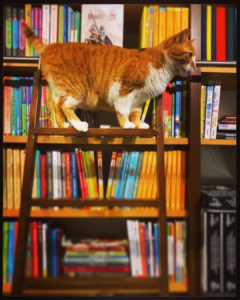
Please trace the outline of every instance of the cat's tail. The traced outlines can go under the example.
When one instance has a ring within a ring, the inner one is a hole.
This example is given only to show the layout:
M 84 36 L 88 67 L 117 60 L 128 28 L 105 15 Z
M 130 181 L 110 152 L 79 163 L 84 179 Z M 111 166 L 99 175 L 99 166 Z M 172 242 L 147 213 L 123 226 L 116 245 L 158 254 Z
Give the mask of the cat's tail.
M 20 21 L 20 25 L 22 32 L 23 32 L 25 37 L 29 40 L 30 44 L 34 47 L 39 55 L 43 52 L 46 46 L 43 44 L 41 40 L 37 37 L 32 29 L 22 20 Z

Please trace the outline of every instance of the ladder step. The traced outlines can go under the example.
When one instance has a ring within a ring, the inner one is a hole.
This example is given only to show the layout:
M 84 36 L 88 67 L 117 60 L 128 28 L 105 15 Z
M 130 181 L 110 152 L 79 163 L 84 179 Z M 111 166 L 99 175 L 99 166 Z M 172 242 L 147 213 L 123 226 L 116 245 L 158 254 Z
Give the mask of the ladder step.
M 85 200 L 77 199 L 73 200 L 67 199 L 31 199 L 30 204 L 30 206 L 52 207 L 57 207 L 55 206 L 64 207 L 84 207 L 88 206 L 91 207 L 95 206 L 104 207 L 152 207 L 158 207 L 159 205 L 159 201 L 155 200 L 128 200 L 124 199 L 114 200 L 91 200 L 93 199 Z
M 34 130 L 34 134 L 40 136 L 58 135 L 69 136 L 75 136 L 84 137 L 93 136 L 97 136 L 102 137 L 100 136 L 127 137 L 132 137 L 141 136 L 145 137 L 147 136 L 151 137 L 159 135 L 159 131 L 155 129 L 133 129 L 111 128 L 107 129 L 103 128 L 90 128 L 86 133 L 75 130 L 77 129 L 71 128 L 39 128 Z
M 159 293 L 161 284 L 160 278 L 134 278 L 129 276 L 125 277 L 123 276 L 119 277 L 111 276 L 99 276 L 87 277 L 81 276 L 83 277 L 75 278 L 61 277 L 53 278 L 49 278 L 25 279 L 23 285 L 23 289 L 45 289 L 43 290 L 52 289 L 56 290 L 63 289 L 76 289 L 80 290 L 85 289 L 99 289 L 108 291 L 115 289 L 125 290 L 134 289 L 139 290 L 156 289 Z

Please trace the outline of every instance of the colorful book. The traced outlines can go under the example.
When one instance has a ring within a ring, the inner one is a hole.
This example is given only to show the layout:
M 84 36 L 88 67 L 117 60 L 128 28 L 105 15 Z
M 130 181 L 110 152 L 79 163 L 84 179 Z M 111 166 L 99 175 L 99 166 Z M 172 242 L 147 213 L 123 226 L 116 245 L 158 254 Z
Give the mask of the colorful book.
M 124 198 L 128 199 L 132 199 L 133 197 L 134 191 L 134 187 L 136 176 L 138 162 L 139 156 L 139 152 L 134 151 L 130 153 L 130 157 L 129 161 L 128 172 L 126 179 L 126 183 L 124 195 Z
M 5 11 L 5 42 L 6 56 L 12 56 L 12 49 L 13 45 L 12 36 L 12 7 L 10 6 L 6 6 Z
M 12 10 L 12 55 L 14 56 L 18 56 L 19 52 L 19 20 L 18 9 L 17 7 L 13 7 Z

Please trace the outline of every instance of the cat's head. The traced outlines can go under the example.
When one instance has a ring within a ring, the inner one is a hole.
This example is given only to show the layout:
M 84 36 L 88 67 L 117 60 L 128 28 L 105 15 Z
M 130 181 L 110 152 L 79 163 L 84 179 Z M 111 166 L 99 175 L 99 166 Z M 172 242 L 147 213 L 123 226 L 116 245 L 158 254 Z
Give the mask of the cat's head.
M 165 58 L 170 65 L 172 70 L 174 71 L 175 75 L 183 76 L 183 77 L 187 76 L 188 72 L 192 71 L 196 66 L 196 52 L 192 44 L 193 40 L 189 39 L 190 32 L 189 29 L 186 29 L 171 37 L 163 42 L 162 45 L 164 49 Z

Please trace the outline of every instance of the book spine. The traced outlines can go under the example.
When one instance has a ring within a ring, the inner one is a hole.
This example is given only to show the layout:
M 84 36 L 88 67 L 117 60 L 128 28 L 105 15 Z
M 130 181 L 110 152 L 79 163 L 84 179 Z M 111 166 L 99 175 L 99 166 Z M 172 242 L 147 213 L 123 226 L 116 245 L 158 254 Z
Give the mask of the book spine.
M 39 222 L 37 224 L 38 228 L 37 226 L 38 242 L 38 265 L 39 275 L 37 276 L 42 277 L 43 277 L 43 270 L 42 266 L 43 262 L 43 257 L 42 246 L 43 248 L 42 242 L 43 244 L 42 235 L 42 224 L 43 223 Z
M 145 224 L 142 222 L 140 222 L 139 225 L 139 235 L 140 239 L 141 257 L 142 271 L 142 275 L 143 277 L 147 277 L 148 273 L 147 270 L 147 260 L 146 245 L 145 247 L 146 242 L 144 234 L 145 228 Z
M 72 197 L 73 199 L 77 199 L 78 197 L 78 187 L 77 178 L 77 174 L 76 159 L 75 152 L 71 152 L 70 154 L 71 164 L 72 180 Z
M 6 56 L 12 56 L 12 50 L 13 52 L 12 45 L 13 47 L 12 40 L 12 7 L 10 6 L 6 6 L 5 11 L 5 38 Z
M 56 43 L 58 40 L 57 36 L 58 26 L 58 5 L 54 4 L 53 3 L 50 7 L 50 17 L 51 15 L 50 24 L 50 43 Z
M 12 85 L 11 90 L 11 98 L 12 96 L 11 101 L 11 134 L 12 136 L 16 136 L 16 87 L 13 87 Z M 15 79 L 13 76 L 12 79 Z
M 166 7 L 159 7 L 159 31 L 158 29 L 159 37 L 159 44 L 165 40 L 166 36 Z
M 50 42 L 50 5 L 48 4 L 43 4 L 42 7 L 42 40 L 44 44 L 49 44 Z
M 57 151 L 57 173 L 58 189 L 58 197 L 61 198 L 62 198 L 63 194 L 61 193 L 63 192 L 62 185 L 63 178 L 62 177 L 62 169 L 61 152 L 59 151 Z M 76 164 L 75 165 L 76 167 Z
M 7 272 L 8 272 L 7 276 L 8 280 L 6 280 L 10 283 L 14 282 L 13 281 L 14 263 L 14 221 L 9 221 L 8 226 L 8 268 Z
M 67 199 L 71 199 L 72 197 L 72 192 L 71 181 L 72 183 L 71 174 L 71 168 L 70 157 L 70 153 L 68 152 L 64 152 L 65 166 L 65 183 L 66 193 L 66 197 Z
M 4 135 L 11 135 L 11 87 L 4 84 Z M 5 77 L 6 80 L 9 78 Z
M 76 11 L 75 14 L 75 40 L 73 41 L 78 42 L 80 42 L 81 38 L 80 37 L 81 19 L 81 15 L 80 12 Z
M 48 257 L 47 240 L 47 226 L 49 226 L 45 223 L 43 223 L 42 226 L 42 275 L 45 279 L 48 275 L 47 263 Z
M 153 226 L 154 243 L 154 250 L 155 256 L 154 265 L 155 273 L 155 277 L 159 277 L 160 273 L 160 268 L 159 251 L 159 233 L 158 224 L 156 223 L 154 223 Z
M 63 43 L 64 29 L 64 10 L 63 5 L 59 5 L 59 9 L 58 12 L 59 16 L 58 21 L 58 41 L 59 43 Z
M 133 190 L 133 194 L 132 197 L 133 199 L 136 198 L 139 182 L 140 174 L 141 169 L 143 160 L 143 154 L 144 154 L 143 152 L 139 152 L 139 156 L 137 164 L 136 174 L 135 178 L 135 182 Z
M 42 17 L 43 19 L 42 12 L 42 7 L 39 7 L 38 20 L 38 24 L 39 28 L 38 35 L 39 38 L 42 42 Z
M 211 46 L 212 40 L 212 7 L 211 5 L 207 5 L 206 12 L 206 53 L 206 60 L 211 62 L 212 58 Z
M 207 30 L 206 21 L 206 4 L 202 4 L 201 7 L 201 58 L 202 60 L 206 60 L 206 39 L 207 33 L 206 35 Z
M 8 249 L 8 226 L 9 222 L 3 222 L 3 284 L 8 282 Z
M 227 6 L 226 9 L 226 58 L 228 61 L 232 61 L 235 59 L 234 52 L 234 36 L 236 35 L 235 28 L 235 21 L 234 12 L 235 8 L 233 7 Z
M 86 170 L 83 157 L 83 153 L 81 149 L 79 149 L 78 154 L 79 154 L 81 170 L 82 174 L 83 182 L 83 192 L 82 190 L 83 195 L 81 195 L 85 198 L 89 198 L 90 195 L 87 182 L 87 177 Z
M 206 85 L 201 85 L 201 121 L 200 126 L 201 138 L 204 138 L 205 128 L 205 119 L 206 103 L 206 87 L 207 89 Z
M 36 36 L 39 37 L 39 7 L 33 7 L 34 15 L 33 24 L 34 22 L 34 29 L 33 27 Z M 33 56 L 37 56 L 37 52 L 34 48 L 33 52 Z
M 37 278 L 39 275 L 39 265 L 38 261 L 39 259 L 38 238 L 38 223 L 37 221 L 33 221 L 32 223 L 31 240 L 32 245 L 31 246 L 32 264 L 32 277 L 33 277 Z
M 213 98 L 213 107 L 212 112 L 211 129 L 211 133 L 210 138 L 212 139 L 216 139 L 217 131 L 218 116 L 219 112 L 220 96 L 221 88 L 220 84 L 216 84 L 214 87 Z
M 47 159 L 47 195 L 48 199 L 52 199 L 53 197 L 53 174 L 52 163 L 53 165 L 52 159 L 52 155 L 51 151 L 47 151 L 46 153 Z
M 102 152 L 100 151 L 98 151 L 97 154 L 98 173 L 98 185 L 99 195 L 99 199 L 103 199 L 104 197 L 104 192 L 103 175 L 103 167 L 102 156 Z
M 14 56 L 18 56 L 19 50 L 19 23 L 18 8 L 14 7 L 12 9 L 12 55 Z
M 212 5 L 212 22 L 211 26 L 212 30 L 212 36 L 211 47 L 212 57 L 212 61 L 216 61 L 216 6 L 214 5 Z
M 210 139 L 211 129 L 212 110 L 213 96 L 214 87 L 212 83 L 207 84 L 206 103 L 205 122 L 205 130 L 204 135 L 205 139 Z
M 222 6 L 217 6 L 216 9 L 216 60 L 219 61 L 226 61 L 226 7 Z
M 15 97 L 16 108 L 16 136 L 20 136 L 22 134 L 21 121 L 21 101 L 20 86 L 20 82 L 19 77 L 16 77 Z
M 52 166 L 53 182 L 53 199 L 57 199 L 59 198 L 58 189 L 58 173 L 57 156 L 58 156 L 57 151 L 52 151 Z
M 64 7 L 64 36 L 63 41 L 64 43 L 68 42 L 68 6 L 66 5 L 62 6 Z
M 114 173 L 115 166 L 117 154 L 118 153 L 114 152 L 112 154 L 110 165 L 110 167 L 108 181 L 107 185 L 106 198 L 108 199 L 110 198 L 112 185 Z
M 22 135 L 25 136 L 27 135 L 27 111 L 26 94 L 26 88 L 24 84 L 22 82 L 21 87 L 21 114 L 22 120 L 21 118 L 22 131 Z M 20 81 L 21 83 L 21 80 Z
M 25 22 L 30 28 L 31 26 L 31 4 L 25 4 Z M 31 56 L 31 50 L 30 50 L 31 48 L 29 43 L 27 39 L 25 39 L 25 55 L 27 56 Z
M 52 247 L 51 252 L 52 264 L 51 277 L 57 277 L 57 229 L 55 228 L 54 227 L 51 231 L 51 237 Z
M 174 135 L 177 139 L 178 138 L 180 137 L 181 119 L 180 120 L 181 114 L 181 90 L 180 92 L 181 86 L 181 81 L 176 81 L 176 105 L 175 118 Z

